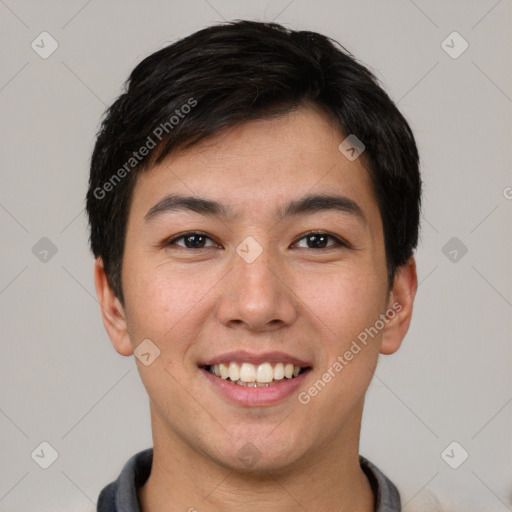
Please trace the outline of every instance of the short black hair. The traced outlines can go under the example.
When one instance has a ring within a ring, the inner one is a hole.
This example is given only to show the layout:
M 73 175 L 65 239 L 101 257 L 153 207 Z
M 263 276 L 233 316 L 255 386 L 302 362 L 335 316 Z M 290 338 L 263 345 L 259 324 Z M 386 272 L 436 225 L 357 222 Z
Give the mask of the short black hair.
M 389 284 L 393 282 L 397 270 L 413 253 L 418 241 L 421 192 L 418 150 L 409 125 L 372 73 L 332 38 L 310 31 L 294 31 L 274 23 L 239 20 L 205 28 L 150 55 L 137 65 L 126 82 L 124 92 L 107 111 L 99 132 L 92 156 L 86 205 L 91 230 L 90 243 L 94 256 L 102 258 L 109 283 L 117 297 L 124 303 L 121 279 L 126 227 L 133 189 L 138 173 L 162 161 L 174 149 L 189 147 L 228 128 L 249 120 L 269 118 L 309 105 L 322 109 L 332 120 L 344 136 L 355 135 L 365 146 L 363 162 L 371 178 L 383 225 Z

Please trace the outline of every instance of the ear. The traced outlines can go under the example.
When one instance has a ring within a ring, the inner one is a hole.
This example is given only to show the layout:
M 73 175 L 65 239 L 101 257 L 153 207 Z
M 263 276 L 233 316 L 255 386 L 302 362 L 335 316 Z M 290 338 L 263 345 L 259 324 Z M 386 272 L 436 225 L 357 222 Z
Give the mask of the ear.
M 410 257 L 408 261 L 398 269 L 390 295 L 386 315 L 388 319 L 384 328 L 381 345 L 380 352 L 387 355 L 396 352 L 399 348 L 409 328 L 412 315 L 413 304 L 417 288 L 417 282 L 416 265 L 414 257 Z
M 133 349 L 128 335 L 126 319 L 124 309 L 119 300 L 110 287 L 103 263 L 102 258 L 97 258 L 95 263 L 94 272 L 96 291 L 101 308 L 102 318 L 106 330 L 116 351 L 120 354 L 126 356 L 133 354 Z

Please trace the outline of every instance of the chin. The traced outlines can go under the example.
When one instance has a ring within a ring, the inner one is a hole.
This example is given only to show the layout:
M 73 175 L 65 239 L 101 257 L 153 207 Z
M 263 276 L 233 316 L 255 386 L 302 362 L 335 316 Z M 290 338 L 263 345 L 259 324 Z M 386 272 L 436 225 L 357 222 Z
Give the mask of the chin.
M 302 458 L 307 450 L 302 443 L 297 443 L 290 435 L 285 439 L 276 436 L 272 438 L 266 433 L 258 436 L 238 436 L 238 439 L 229 438 L 224 449 L 221 448 L 224 443 L 215 443 L 223 452 L 212 454 L 214 460 L 220 465 L 235 471 L 254 475 L 260 473 L 283 473 L 292 468 L 296 469 L 298 460 Z

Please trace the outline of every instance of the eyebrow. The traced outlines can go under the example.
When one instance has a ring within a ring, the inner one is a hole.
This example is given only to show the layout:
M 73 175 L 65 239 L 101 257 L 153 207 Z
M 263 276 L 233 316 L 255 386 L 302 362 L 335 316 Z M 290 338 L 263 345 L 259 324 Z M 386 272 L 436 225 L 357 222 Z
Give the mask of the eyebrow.
M 231 216 L 229 210 L 223 205 L 217 201 L 191 196 L 183 196 L 172 194 L 165 197 L 153 206 L 146 214 L 144 218 L 146 223 L 165 213 L 170 213 L 178 211 L 192 211 L 203 215 L 225 217 L 227 218 Z
M 322 211 L 332 210 L 339 211 L 350 214 L 367 224 L 367 219 L 361 207 L 353 200 L 345 196 L 324 194 L 319 194 L 315 195 L 308 195 L 298 199 L 291 201 L 278 210 L 277 215 L 279 220 L 292 216 L 303 215 L 315 213 Z M 146 214 L 144 218 L 146 223 L 163 214 L 179 211 L 192 211 L 204 215 L 222 217 L 228 219 L 233 217 L 232 211 L 220 202 L 199 197 L 172 194 L 163 198 L 150 209 Z
M 362 208 L 353 200 L 345 196 L 321 194 L 319 195 L 308 195 L 302 198 L 292 201 L 285 205 L 278 215 L 280 220 L 290 216 L 309 214 L 327 210 L 333 210 L 348 213 L 358 218 L 366 224 L 367 220 Z

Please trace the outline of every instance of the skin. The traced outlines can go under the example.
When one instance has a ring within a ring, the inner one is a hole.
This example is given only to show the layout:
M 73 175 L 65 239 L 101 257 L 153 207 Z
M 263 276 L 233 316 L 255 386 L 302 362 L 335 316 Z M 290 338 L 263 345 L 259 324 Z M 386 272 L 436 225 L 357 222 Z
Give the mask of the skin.
M 186 511 L 298 511 L 373 511 L 375 498 L 358 461 L 359 438 L 364 398 L 380 354 L 395 353 L 409 328 L 417 282 L 414 258 L 398 270 L 392 289 L 388 288 L 382 221 L 362 157 L 350 162 L 337 148 L 344 138 L 323 113 L 306 106 L 291 113 L 274 119 L 247 122 L 184 151 L 178 151 L 138 177 L 129 214 L 122 275 L 124 308 L 112 292 L 99 257 L 95 266 L 95 281 L 106 329 L 116 351 L 129 357 L 143 339 L 150 339 L 162 353 L 149 367 L 136 360 L 140 376 L 149 396 L 154 446 L 153 472 L 138 494 L 143 510 L 155 512 Z M 307 391 L 366 328 L 373 325 L 394 304 L 402 308 L 356 356 L 305 406 L 297 400 L 297 391 L 274 406 L 242 407 L 221 396 L 200 372 L 197 364 L 227 351 L 244 350 L 255 353 L 279 350 L 310 362 L 312 369 L 298 391 Z M 312 193 L 344 195 L 358 204 L 366 220 L 344 211 L 326 210 L 280 219 L 275 213 L 286 203 Z M 169 193 L 198 196 L 220 202 L 232 211 L 232 217 L 222 218 L 189 211 L 170 211 L 145 222 L 145 214 Z M 202 249 L 186 248 L 183 238 L 167 246 L 163 242 L 188 231 L 202 231 L 210 237 Z M 303 236 L 317 229 L 349 242 L 348 248 L 329 238 L 326 248 L 311 248 Z M 264 252 L 250 264 L 235 252 L 238 245 L 252 235 Z M 249 442 L 257 448 L 260 458 L 249 469 L 236 455 Z

